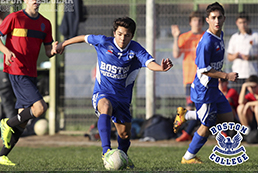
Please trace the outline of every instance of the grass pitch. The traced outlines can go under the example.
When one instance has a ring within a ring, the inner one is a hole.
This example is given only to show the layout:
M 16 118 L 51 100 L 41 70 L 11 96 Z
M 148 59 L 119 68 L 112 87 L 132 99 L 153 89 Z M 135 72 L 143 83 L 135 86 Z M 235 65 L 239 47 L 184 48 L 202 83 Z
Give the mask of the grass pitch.
M 0 165 L 0 172 L 10 171 L 21 172 L 34 172 L 38 171 L 43 172 L 73 172 L 77 171 L 82 172 L 106 171 L 101 158 L 101 147 L 95 146 L 88 147 L 43 147 L 37 148 L 19 147 L 15 147 L 9 155 L 10 160 L 17 164 L 16 166 L 4 166 Z M 204 146 L 198 154 L 204 163 L 205 164 L 193 165 L 182 165 L 180 162 L 188 146 L 176 147 L 137 147 L 131 146 L 131 147 L 128 153 L 134 163 L 136 168 L 127 172 L 156 172 L 160 171 L 167 172 L 175 172 L 179 171 L 186 172 L 199 172 L 203 171 L 216 172 L 234 172 L 238 171 L 245 172 L 258 172 L 258 153 L 257 155 L 258 146 L 249 146 L 245 147 L 249 160 L 248 160 L 242 164 L 235 166 L 221 166 L 209 160 L 209 156 L 212 152 L 213 146 Z

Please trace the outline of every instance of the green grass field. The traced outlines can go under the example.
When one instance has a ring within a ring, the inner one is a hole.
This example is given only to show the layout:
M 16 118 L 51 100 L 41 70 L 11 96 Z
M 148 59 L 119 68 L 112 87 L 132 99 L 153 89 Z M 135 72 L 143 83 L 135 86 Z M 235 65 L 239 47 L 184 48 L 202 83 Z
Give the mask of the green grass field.
M 37 148 L 19 147 L 15 147 L 9 156 L 10 160 L 18 164 L 14 167 L 10 166 L 0 166 L 0 172 L 11 171 L 19 172 L 20 171 L 32 172 L 39 171 L 50 172 L 54 171 L 67 172 L 73 172 L 78 171 L 82 172 L 105 171 L 101 157 L 101 147 L 95 146 L 88 147 L 43 147 Z M 169 171 L 198 172 L 202 171 L 233 172 L 239 171 L 244 172 L 258 172 L 258 156 L 257 152 L 258 146 L 250 146 L 246 147 L 246 152 L 249 157 L 248 161 L 236 166 L 222 166 L 210 161 L 208 157 L 211 153 L 213 146 L 204 146 L 198 154 L 204 163 L 199 165 L 184 165 L 180 164 L 181 159 L 187 148 L 187 146 L 177 147 L 134 147 L 132 146 L 128 154 L 135 164 L 136 168 L 129 172 L 153 172 L 162 171 L 167 172 Z

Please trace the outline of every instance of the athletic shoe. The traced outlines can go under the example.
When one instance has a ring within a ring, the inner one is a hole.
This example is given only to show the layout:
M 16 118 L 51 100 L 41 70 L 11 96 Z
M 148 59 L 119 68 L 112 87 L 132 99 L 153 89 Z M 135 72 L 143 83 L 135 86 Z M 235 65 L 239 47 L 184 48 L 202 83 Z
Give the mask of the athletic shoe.
M 109 149 L 105 152 L 107 153 L 102 154 L 102 159 L 104 162 L 104 159 L 106 155 L 110 150 L 111 152 L 111 149 Z
M 186 122 L 185 115 L 187 111 L 186 109 L 182 107 L 178 107 L 177 109 L 177 113 L 176 117 L 174 121 L 174 125 L 173 128 L 175 133 L 177 133 L 179 128 L 182 124 Z
M 4 118 L 6 119 L 2 119 L 1 122 L 1 137 L 3 141 L 3 143 L 7 149 L 10 149 L 11 147 L 10 142 L 12 134 L 13 133 L 14 133 L 13 129 L 9 126 L 8 126 L 6 122 L 7 122 L 9 118 Z
M 202 164 L 203 163 L 199 158 L 195 156 L 195 157 L 189 160 L 186 160 L 183 156 L 181 162 L 183 164 Z
M 131 159 L 128 157 L 128 160 L 127 169 L 133 169 L 135 167 Z
M 2 165 L 15 166 L 16 164 L 12 162 L 7 158 L 9 157 L 2 155 L 4 156 L 0 156 L 0 164 Z
M 188 134 L 188 133 L 183 130 L 182 131 L 182 135 L 180 137 L 176 138 L 176 141 L 179 142 L 184 141 L 188 141 L 192 139 L 192 136 Z

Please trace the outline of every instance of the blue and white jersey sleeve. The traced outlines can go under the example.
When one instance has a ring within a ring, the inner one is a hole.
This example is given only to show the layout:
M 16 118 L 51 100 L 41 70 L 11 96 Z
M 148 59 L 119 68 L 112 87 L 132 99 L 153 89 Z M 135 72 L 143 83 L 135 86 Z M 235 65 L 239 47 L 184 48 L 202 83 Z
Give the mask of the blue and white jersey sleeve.
M 209 44 L 210 40 L 208 39 L 203 39 L 203 37 L 199 44 L 197 48 L 196 53 L 197 56 L 195 62 L 197 66 L 197 71 L 196 75 L 200 82 L 204 87 L 207 87 L 208 83 L 209 82 L 211 78 L 206 75 L 202 74 L 209 71 L 210 71 L 212 67 L 210 65 L 210 60 L 212 56 L 211 57 L 212 51 L 212 46 Z
M 204 74 L 205 72 L 209 72 L 212 68 L 218 71 L 221 71 L 223 65 L 225 49 L 224 45 L 223 36 L 223 32 L 221 33 L 221 37 L 219 37 L 215 35 L 208 31 L 206 31 L 199 43 L 196 50 L 196 58 L 195 62 L 197 66 L 197 72 L 194 81 L 191 86 L 191 99 L 193 102 L 200 103 L 209 103 L 213 102 L 216 98 L 216 94 L 219 94 L 218 85 L 218 79 L 216 78 L 212 78 Z
M 153 57 L 138 43 L 132 40 L 125 49 L 121 49 L 116 43 L 114 37 L 107 37 L 103 35 L 86 35 L 85 38 L 85 42 L 90 44 L 94 46 L 96 50 L 97 54 L 97 62 L 96 79 L 93 94 L 99 94 L 112 96 L 113 98 L 122 102 L 130 103 L 132 95 L 132 89 L 137 76 L 139 71 L 141 67 L 145 67 L 152 61 L 154 61 Z

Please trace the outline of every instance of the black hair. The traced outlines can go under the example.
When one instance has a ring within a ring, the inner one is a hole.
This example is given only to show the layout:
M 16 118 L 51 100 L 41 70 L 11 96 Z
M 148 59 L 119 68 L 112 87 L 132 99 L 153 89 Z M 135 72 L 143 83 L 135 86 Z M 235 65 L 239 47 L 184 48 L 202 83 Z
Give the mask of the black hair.
M 209 5 L 208 5 L 206 9 L 206 17 L 209 17 L 210 13 L 217 10 L 221 12 L 223 15 L 223 17 L 225 12 L 223 7 L 217 2 L 214 3 Z
M 132 19 L 128 17 L 124 17 L 122 18 L 118 18 L 114 20 L 113 25 L 113 31 L 115 32 L 119 26 L 126 28 L 131 32 L 134 37 L 134 35 L 136 28 L 136 24 L 133 19 Z

